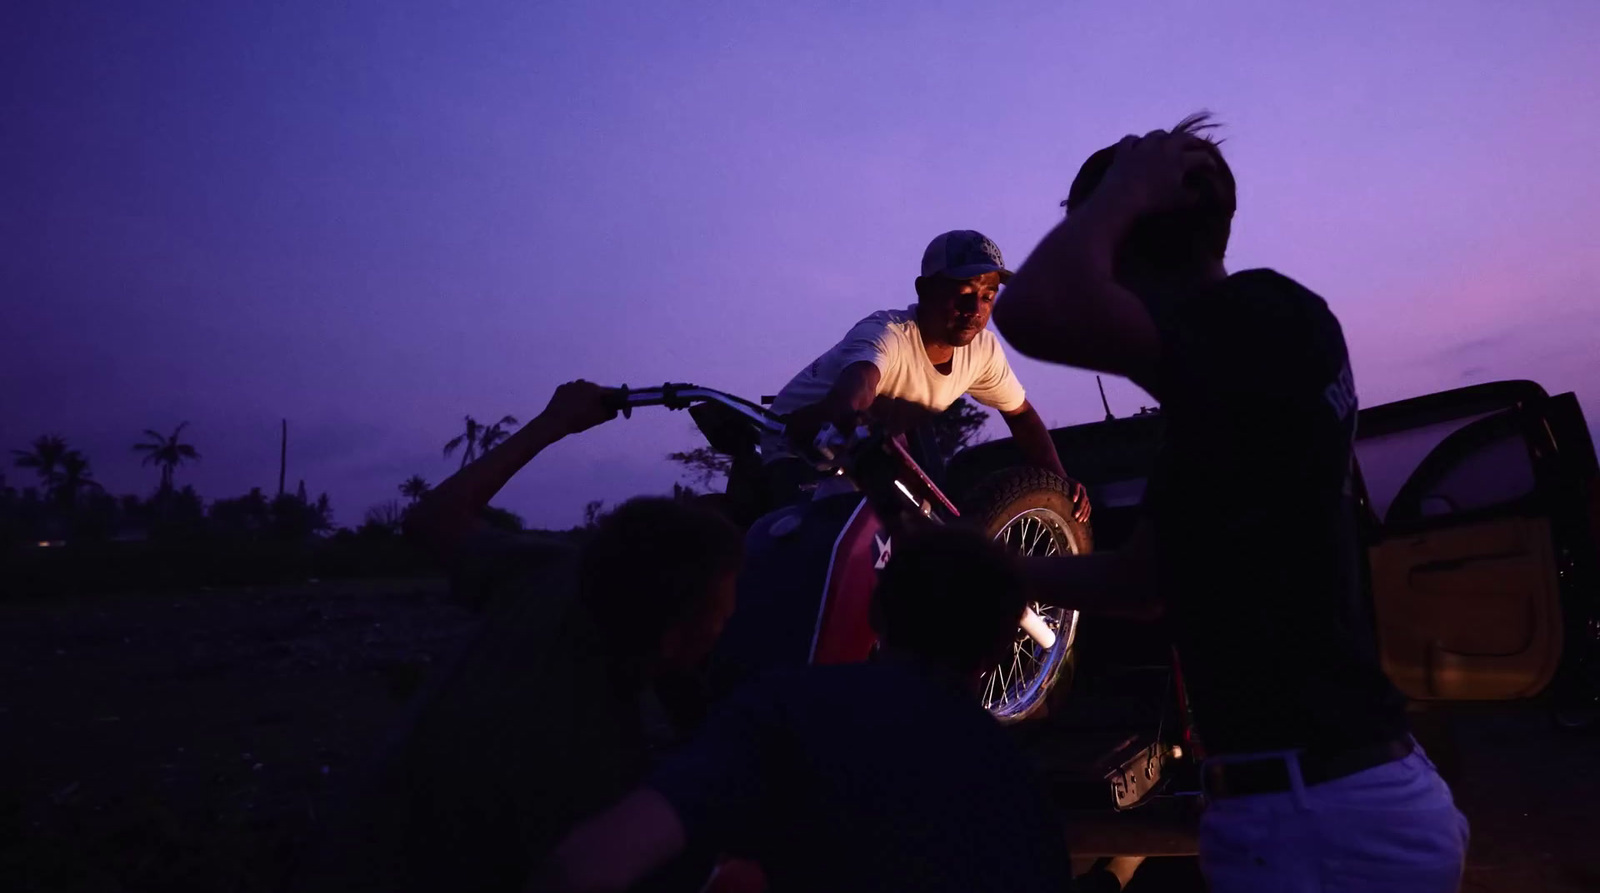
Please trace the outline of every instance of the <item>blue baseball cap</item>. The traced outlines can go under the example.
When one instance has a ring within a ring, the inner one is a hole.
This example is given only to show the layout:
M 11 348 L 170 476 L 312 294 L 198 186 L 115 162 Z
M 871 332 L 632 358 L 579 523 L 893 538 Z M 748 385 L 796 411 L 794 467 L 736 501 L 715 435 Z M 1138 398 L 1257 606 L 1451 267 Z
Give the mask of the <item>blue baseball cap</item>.
M 934 238 L 925 251 L 921 266 L 921 276 L 926 277 L 936 276 L 959 280 L 971 279 L 992 272 L 999 272 L 1001 282 L 1007 281 L 1013 273 L 1005 268 L 1000 250 L 994 242 L 979 232 L 970 230 L 956 230 L 944 233 Z

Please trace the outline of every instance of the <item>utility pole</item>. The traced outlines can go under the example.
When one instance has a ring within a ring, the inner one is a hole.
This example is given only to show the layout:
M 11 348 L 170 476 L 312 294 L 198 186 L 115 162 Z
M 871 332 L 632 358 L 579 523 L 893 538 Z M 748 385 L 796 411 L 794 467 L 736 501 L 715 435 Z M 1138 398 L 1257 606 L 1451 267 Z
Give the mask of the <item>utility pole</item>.
M 280 470 L 277 494 L 280 498 L 284 494 L 286 467 L 287 437 L 287 419 L 282 420 L 282 428 L 280 452 Z
M 1112 421 L 1116 419 L 1110 410 L 1109 405 L 1100 376 L 1097 374 L 1096 379 L 1105 412 L 1105 421 Z

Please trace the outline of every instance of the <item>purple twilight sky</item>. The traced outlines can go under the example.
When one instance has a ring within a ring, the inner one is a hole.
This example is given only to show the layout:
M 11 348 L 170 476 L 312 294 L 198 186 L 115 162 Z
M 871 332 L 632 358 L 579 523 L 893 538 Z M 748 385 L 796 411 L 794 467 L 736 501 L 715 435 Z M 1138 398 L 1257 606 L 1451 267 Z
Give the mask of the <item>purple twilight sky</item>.
M 1059 214 L 1057 203 L 1085 154 L 1125 134 L 1169 125 L 1199 107 L 1219 112 L 1241 192 L 1230 266 L 1276 266 L 1324 295 L 1343 319 L 1364 404 L 1496 378 L 1527 377 L 1582 396 L 1589 417 L 1600 421 L 1600 225 L 1600 67 L 1592 56 L 1600 9 L 1595 2 L 1268 2 L 803 3 L 243 2 L 138 3 L 12 3 L 0 15 L 0 332 L 0 448 L 56 431 L 89 454 L 99 479 L 118 492 L 152 490 L 157 476 L 128 449 L 143 429 L 186 421 L 204 461 L 178 473 L 210 499 L 276 484 L 278 419 L 290 419 L 290 479 L 332 495 L 339 523 L 352 524 L 413 472 L 438 482 L 454 467 L 439 452 L 464 415 L 532 417 L 558 382 L 575 377 L 635 385 L 685 379 L 753 396 L 770 393 L 868 311 L 909 304 L 920 250 L 940 230 L 980 228 L 1018 265 Z M 499 501 L 541 526 L 575 524 L 586 500 L 666 490 L 678 474 L 662 454 L 697 443 L 688 417 L 656 409 L 556 446 L 515 480 Z M 1101 415 L 1092 376 L 1022 362 L 1017 370 L 1048 423 L 1071 424 Z M 1114 410 L 1131 413 L 1149 399 L 1123 381 L 1107 383 Z

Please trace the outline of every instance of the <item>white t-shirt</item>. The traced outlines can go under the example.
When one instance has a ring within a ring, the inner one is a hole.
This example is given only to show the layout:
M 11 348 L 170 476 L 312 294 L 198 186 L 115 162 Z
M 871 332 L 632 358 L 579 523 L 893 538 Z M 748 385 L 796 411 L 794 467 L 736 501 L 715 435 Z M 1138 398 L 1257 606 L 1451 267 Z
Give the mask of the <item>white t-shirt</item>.
M 955 348 L 947 374 L 939 371 L 927 357 L 914 308 L 880 311 L 858 322 L 841 341 L 796 375 L 779 393 L 771 409 L 780 416 L 820 401 L 830 392 L 844 368 L 859 362 L 872 362 L 880 373 L 877 396 L 909 401 L 941 413 L 960 397 L 969 394 L 978 402 L 1007 413 L 1022 408 L 1027 396 L 1005 357 L 997 337 L 985 327 L 969 345 Z M 780 438 L 767 437 L 762 444 L 765 461 L 791 454 Z

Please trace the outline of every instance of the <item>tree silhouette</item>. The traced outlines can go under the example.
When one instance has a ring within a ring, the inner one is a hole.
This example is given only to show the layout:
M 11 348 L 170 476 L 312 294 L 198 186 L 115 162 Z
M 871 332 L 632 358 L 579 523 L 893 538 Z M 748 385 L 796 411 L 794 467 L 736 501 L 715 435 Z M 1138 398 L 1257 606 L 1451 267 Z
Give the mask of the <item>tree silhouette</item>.
M 391 499 L 367 509 L 364 518 L 363 528 L 370 531 L 380 531 L 390 533 L 399 533 L 405 515 L 405 511 L 396 500 Z
M 465 428 L 464 432 L 447 442 L 443 450 L 443 455 L 448 458 L 456 449 L 465 447 L 459 467 L 463 468 L 477 457 L 479 443 L 484 427 L 471 416 L 467 414 L 464 418 Z
M 303 481 L 295 494 L 286 493 L 269 499 L 260 488 L 253 488 L 245 496 L 213 502 L 208 513 L 212 529 L 229 538 L 255 539 L 268 537 L 286 541 L 304 541 L 332 528 L 332 509 L 327 493 L 320 494 L 315 501 L 307 499 Z
M 429 490 L 431 485 L 421 475 L 413 475 L 399 485 L 399 492 L 408 499 L 411 505 L 415 505 Z
M 26 468 L 35 470 L 46 490 L 52 490 L 55 485 L 63 458 L 69 451 L 64 439 L 56 435 L 43 435 L 36 439 L 29 450 L 13 450 L 15 465 L 20 468 Z
M 60 460 L 53 493 L 56 499 L 65 504 L 76 504 L 79 491 L 99 489 L 101 485 L 92 479 L 88 460 L 79 450 L 68 450 Z
M 668 453 L 667 458 L 684 466 L 687 473 L 703 487 L 710 488 L 716 479 L 725 475 L 729 472 L 732 462 L 731 457 L 715 451 L 709 446 L 702 446 L 691 450 Z
M 134 445 L 133 451 L 144 453 L 143 465 L 158 465 L 161 470 L 159 492 L 165 493 L 171 490 L 174 469 L 191 460 L 197 461 L 202 457 L 193 446 L 181 441 L 181 433 L 188 423 L 183 421 L 174 429 L 171 435 L 164 435 L 152 429 L 146 429 L 144 433 L 148 440 Z
M 213 529 L 229 537 L 254 536 L 268 530 L 272 523 L 271 505 L 260 488 L 252 488 L 248 494 L 238 497 L 215 500 L 208 509 L 207 516 Z M 291 499 L 295 497 L 279 497 Z
M 479 517 L 489 525 L 492 529 L 510 532 L 518 532 L 525 529 L 525 521 L 514 512 L 488 504 L 479 511 Z
M 190 484 L 180 488 L 175 488 L 151 503 L 157 509 L 153 519 L 153 533 L 160 537 L 174 537 L 181 538 L 195 534 L 203 527 L 206 514 L 205 502 Z
M 509 437 L 511 433 L 510 428 L 518 425 L 518 420 L 510 415 L 505 415 L 497 422 L 484 428 L 481 433 L 479 439 L 480 456 L 487 453 L 496 445 Z
M 949 461 L 958 451 L 973 443 L 986 425 L 989 417 L 984 409 L 962 397 L 953 402 L 944 412 L 933 417 L 929 422 L 935 445 L 945 460 Z

